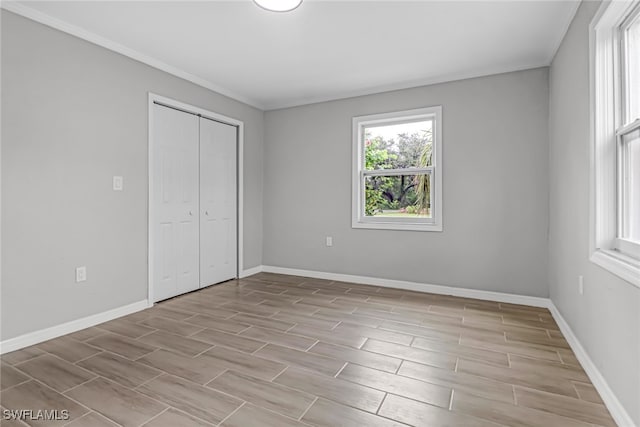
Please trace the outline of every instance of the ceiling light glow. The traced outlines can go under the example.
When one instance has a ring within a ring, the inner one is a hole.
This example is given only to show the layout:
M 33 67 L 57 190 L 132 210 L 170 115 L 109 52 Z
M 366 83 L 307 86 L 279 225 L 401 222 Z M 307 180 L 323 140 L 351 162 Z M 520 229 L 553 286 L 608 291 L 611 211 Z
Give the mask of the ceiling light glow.
M 253 0 L 257 5 L 262 8 L 269 11 L 280 12 L 287 12 L 296 9 L 302 2 L 302 0 Z

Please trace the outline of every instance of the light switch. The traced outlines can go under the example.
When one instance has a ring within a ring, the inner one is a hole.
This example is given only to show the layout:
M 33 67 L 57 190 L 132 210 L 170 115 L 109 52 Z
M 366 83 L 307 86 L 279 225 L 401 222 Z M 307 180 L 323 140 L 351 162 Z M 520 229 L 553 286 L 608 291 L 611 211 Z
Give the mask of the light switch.
M 121 176 L 114 176 L 113 179 L 113 190 L 116 191 L 122 191 L 123 189 L 123 177 Z
M 76 268 L 76 281 L 77 283 L 82 282 L 87 280 L 87 271 L 85 266 L 81 266 L 81 267 Z

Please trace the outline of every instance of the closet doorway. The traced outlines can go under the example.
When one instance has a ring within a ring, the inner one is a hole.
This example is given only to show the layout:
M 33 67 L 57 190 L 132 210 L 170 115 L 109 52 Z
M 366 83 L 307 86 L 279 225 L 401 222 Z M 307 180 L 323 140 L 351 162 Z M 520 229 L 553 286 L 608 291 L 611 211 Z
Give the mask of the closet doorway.
M 149 101 L 149 304 L 237 277 L 241 266 L 239 246 L 241 225 L 239 220 L 240 180 L 242 122 L 159 96 L 150 94 Z

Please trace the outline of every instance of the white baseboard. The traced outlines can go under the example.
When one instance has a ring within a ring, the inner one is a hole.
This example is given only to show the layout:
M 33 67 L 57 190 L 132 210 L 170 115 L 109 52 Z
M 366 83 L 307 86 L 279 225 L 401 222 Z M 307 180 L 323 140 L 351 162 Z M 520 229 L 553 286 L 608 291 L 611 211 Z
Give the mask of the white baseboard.
M 376 278 L 372 277 L 314 271 L 271 266 L 264 265 L 261 271 L 266 272 L 302 276 L 316 278 L 357 283 L 392 288 L 409 290 L 443 295 L 447 295 L 470 298 L 500 302 L 525 305 L 539 307 L 548 307 L 549 299 L 544 298 L 488 291 L 454 287 L 388 279 Z
M 544 298 L 445 286 L 345 274 L 332 273 L 261 265 L 240 272 L 240 278 L 263 272 L 283 274 L 372 285 L 377 286 L 478 299 L 548 308 L 577 358 L 605 403 L 616 423 L 622 427 L 633 427 L 635 424 L 581 344 L 576 336 L 553 302 L 549 298 Z M 38 331 L 0 342 L 0 354 L 7 353 L 86 328 L 151 307 L 146 299 L 135 303 Z
M 561 331 L 594 386 L 600 395 L 602 399 L 618 426 L 623 427 L 634 427 L 636 425 L 629 414 L 615 395 L 602 375 L 574 333 L 553 302 L 550 299 L 548 308 L 553 316 Z
M 239 278 L 243 278 L 259 273 L 263 271 L 263 267 L 262 265 L 258 265 L 258 266 L 247 269 L 244 270 L 240 272 L 239 277 Z
M 105 322 L 136 312 L 146 309 L 150 306 L 147 299 L 131 304 L 96 314 L 37 331 L 26 334 L 0 342 L 0 354 L 3 354 L 20 349 L 71 333 Z
M 635 427 L 633 420 L 616 396 L 578 339 L 553 302 L 549 298 L 544 298 L 470 289 L 378 278 L 289 268 L 270 266 L 266 265 L 252 269 L 252 275 L 261 271 L 265 272 L 301 276 L 323 279 L 349 282 L 439 294 L 526 305 L 545 308 L 549 309 L 570 346 L 617 424 L 621 427 Z

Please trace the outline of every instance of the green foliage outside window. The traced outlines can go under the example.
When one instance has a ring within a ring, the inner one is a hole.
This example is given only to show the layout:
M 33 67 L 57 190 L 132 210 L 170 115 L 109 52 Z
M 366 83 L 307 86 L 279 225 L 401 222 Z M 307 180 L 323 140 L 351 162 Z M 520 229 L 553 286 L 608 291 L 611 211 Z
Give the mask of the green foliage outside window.
M 369 216 L 378 215 L 383 213 L 391 215 L 395 214 L 404 216 L 411 215 L 427 215 L 430 211 L 430 199 L 431 185 L 429 175 L 409 175 L 394 176 L 367 176 L 365 183 L 365 214 Z M 412 167 L 426 167 L 432 165 L 432 131 L 428 129 L 418 133 L 409 134 L 403 133 L 392 139 L 385 139 L 379 136 L 372 137 L 368 130 L 365 136 L 365 166 L 367 170 L 401 169 Z

